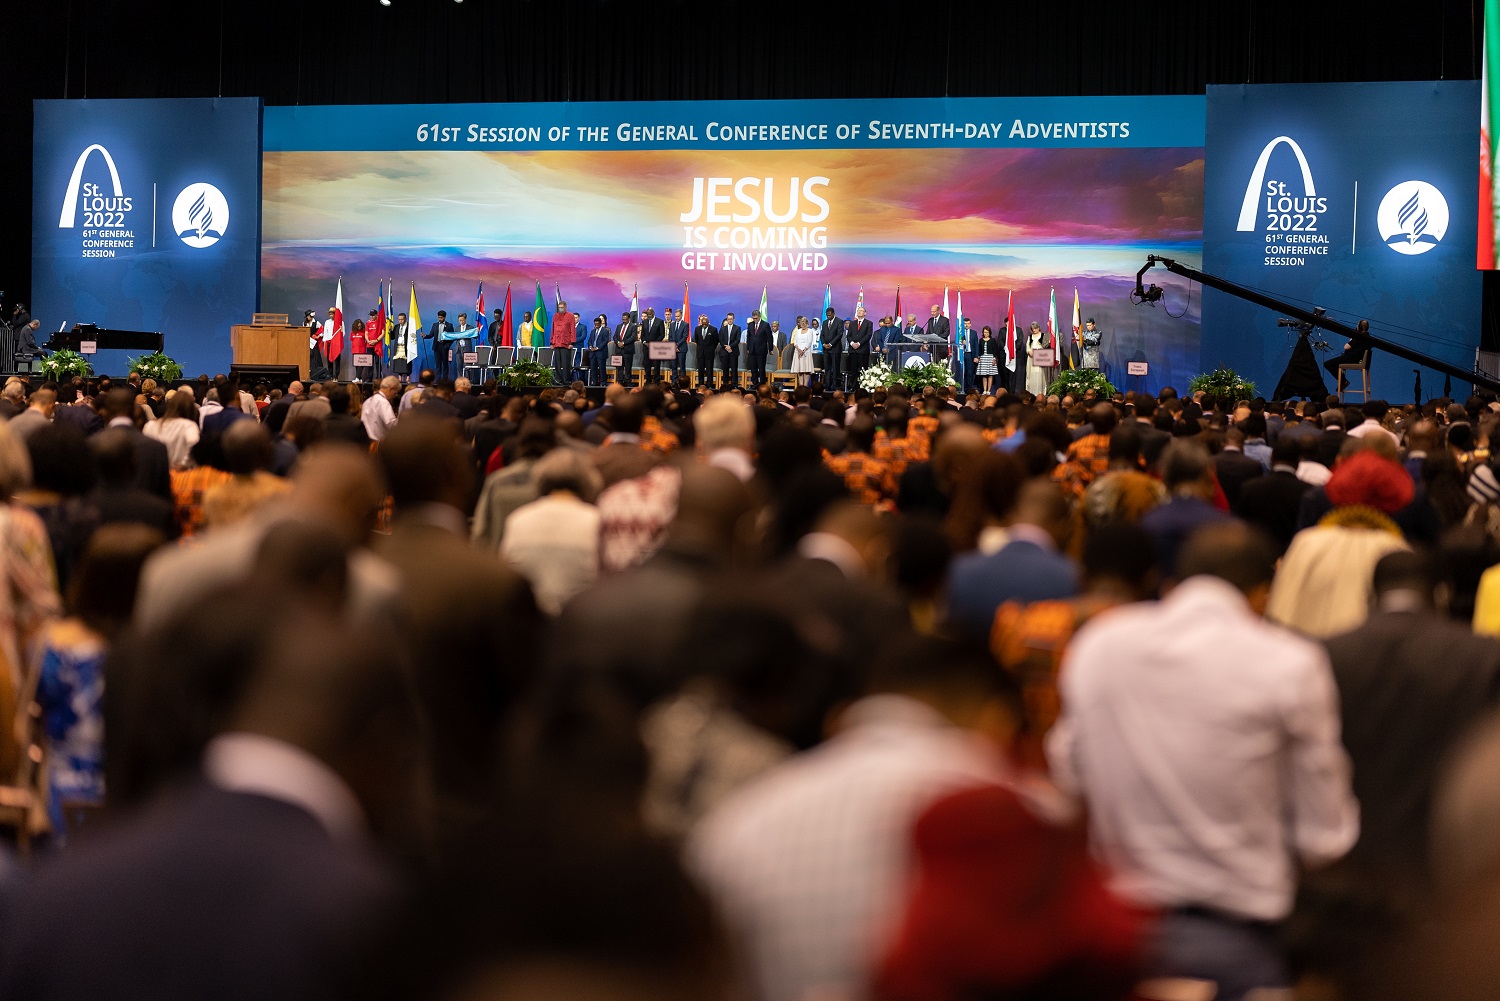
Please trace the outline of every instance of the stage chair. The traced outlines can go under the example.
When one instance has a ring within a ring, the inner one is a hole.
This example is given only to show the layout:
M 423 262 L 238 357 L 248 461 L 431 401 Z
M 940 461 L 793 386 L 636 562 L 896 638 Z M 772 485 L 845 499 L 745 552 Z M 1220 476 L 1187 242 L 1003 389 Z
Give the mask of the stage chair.
M 552 364 L 553 349 L 549 347 L 533 348 L 535 355 L 534 360 L 543 367 L 551 368 Z
M 536 349 L 528 346 L 516 346 L 513 350 L 514 352 L 512 360 L 513 363 L 524 361 L 533 360 L 533 354 Z
M 1367 348 L 1360 362 L 1342 364 L 1338 366 L 1337 379 L 1341 387 L 1338 394 L 1339 402 L 1347 402 L 1347 397 L 1357 394 L 1362 397 L 1362 402 L 1367 402 L 1370 398 L 1370 390 L 1369 371 L 1371 360 L 1372 350 Z M 1355 390 L 1350 383 L 1349 373 L 1356 371 L 1360 374 L 1361 387 Z
M 484 372 L 491 367 L 491 360 L 493 353 L 493 348 L 484 345 L 480 345 L 475 347 L 476 361 L 474 365 L 463 367 L 462 372 L 466 379 L 471 371 L 476 373 L 479 377 L 478 381 L 482 383 L 484 379 Z

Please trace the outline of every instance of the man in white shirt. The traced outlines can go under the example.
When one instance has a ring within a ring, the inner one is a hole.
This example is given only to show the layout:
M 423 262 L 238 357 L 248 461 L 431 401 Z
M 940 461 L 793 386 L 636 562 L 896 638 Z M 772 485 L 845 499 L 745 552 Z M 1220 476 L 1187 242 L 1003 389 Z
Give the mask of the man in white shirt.
M 1358 808 L 1351 791 L 1350 766 L 1340 740 L 1338 697 L 1324 648 L 1269 625 L 1261 619 L 1274 571 L 1274 551 L 1256 531 L 1238 522 L 1204 527 L 1187 542 L 1177 560 L 1182 582 L 1159 603 L 1126 606 L 1091 621 L 1076 636 L 1060 669 L 1063 715 L 1048 740 L 1048 756 L 1057 782 L 1088 804 L 1093 847 L 1115 874 L 1115 889 L 1128 899 L 1164 910 L 1158 975 L 1215 980 L 1220 998 L 1241 998 L 1249 989 L 1291 985 L 1271 927 L 1291 912 L 1299 868 L 1325 865 L 1346 854 L 1358 836 Z
M 1386 401 L 1376 400 L 1365 403 L 1361 410 L 1364 419 L 1362 423 L 1346 432 L 1350 438 L 1364 438 L 1374 434 L 1388 437 L 1393 445 L 1400 446 L 1399 436 L 1385 428 L 1381 423 L 1390 408 Z
M 749 979 L 746 993 L 759 1001 L 809 1001 L 816 998 L 851 999 L 865 995 L 879 954 L 902 911 L 910 863 L 910 836 L 913 823 L 926 807 L 950 792 L 1005 780 L 1000 746 L 985 737 L 1005 739 L 1012 717 L 994 670 L 953 644 L 930 641 L 893 652 L 866 696 L 843 712 L 837 735 L 818 748 L 787 760 L 713 809 L 692 835 L 686 850 L 689 865 L 718 904 Z M 996 731 L 980 736 L 985 719 L 1001 723 Z
M 391 402 L 401 393 L 400 382 L 396 376 L 387 376 L 382 379 L 376 392 L 362 405 L 361 419 L 366 432 L 372 441 L 381 441 L 397 419 Z

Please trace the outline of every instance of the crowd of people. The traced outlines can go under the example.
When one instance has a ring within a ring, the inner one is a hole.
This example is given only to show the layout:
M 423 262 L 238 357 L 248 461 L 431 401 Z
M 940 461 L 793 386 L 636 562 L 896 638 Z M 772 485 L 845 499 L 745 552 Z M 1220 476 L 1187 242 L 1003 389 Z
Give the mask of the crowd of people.
M 794 386 L 691 390 L 685 383 L 514 391 L 419 372 L 409 384 L 292 383 L 284 393 L 218 376 L 165 387 L 140 378 L 6 383 L 0 401 L 0 802 L 15 851 L 0 855 L 0 997 L 39 998 L 750 998 L 760 1001 L 1488 997 L 1500 984 L 1488 947 L 1500 913 L 1500 724 L 1500 480 L 1490 453 L 1500 405 L 1478 397 L 1403 407 L 1146 395 L 837 391 L 809 373 Z

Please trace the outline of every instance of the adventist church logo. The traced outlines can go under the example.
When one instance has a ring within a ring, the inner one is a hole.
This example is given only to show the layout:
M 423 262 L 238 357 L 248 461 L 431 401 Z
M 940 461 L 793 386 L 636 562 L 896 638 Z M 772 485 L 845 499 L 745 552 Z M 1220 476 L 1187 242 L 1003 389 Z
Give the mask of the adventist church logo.
M 1450 217 L 1447 201 L 1438 189 L 1425 181 L 1409 180 L 1396 185 L 1383 197 L 1377 212 L 1377 227 L 1383 241 L 1393 250 L 1404 255 L 1418 255 L 1433 249 L 1445 236 Z
M 174 231 L 188 246 L 197 249 L 207 248 L 218 242 L 227 229 L 230 214 L 227 200 L 220 190 L 211 184 L 197 182 L 186 187 L 176 198 L 172 210 L 172 223 Z

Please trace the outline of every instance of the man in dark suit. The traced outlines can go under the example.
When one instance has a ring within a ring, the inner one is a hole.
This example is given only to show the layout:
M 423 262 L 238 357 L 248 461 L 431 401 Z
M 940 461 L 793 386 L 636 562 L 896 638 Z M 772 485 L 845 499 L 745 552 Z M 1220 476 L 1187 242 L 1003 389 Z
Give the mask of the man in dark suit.
M 924 332 L 930 337 L 939 339 L 931 343 L 932 356 L 935 361 L 942 361 L 949 357 L 948 343 L 951 329 L 949 319 L 941 314 L 941 307 L 935 303 L 931 308 L 930 316 L 925 326 Z
M 1262 475 L 1266 471 L 1259 461 L 1244 454 L 1243 447 L 1245 436 L 1238 428 L 1232 426 L 1225 431 L 1225 441 L 1223 449 L 1214 459 L 1215 474 L 1232 510 L 1237 510 L 1241 487 L 1250 480 Z
M 1243 520 L 1264 530 L 1276 542 L 1279 554 L 1285 552 L 1296 532 L 1302 497 L 1311 486 L 1296 477 L 1302 446 L 1296 438 L 1278 440 L 1272 451 L 1272 468 L 1268 474 L 1250 479 L 1240 486 L 1239 504 L 1235 511 Z
M 588 335 L 588 385 L 593 386 L 604 386 L 607 382 L 607 369 L 610 350 L 611 331 L 605 314 L 598 314 L 594 319 L 594 325 Z
M 604 487 L 643 475 L 661 463 L 661 453 L 642 447 L 639 435 L 645 416 L 645 408 L 640 394 L 625 394 L 616 399 L 610 414 L 610 433 L 593 453 L 591 457 L 603 480 Z
M 494 348 L 499 348 L 504 342 L 506 330 L 506 326 L 504 322 L 502 309 L 496 308 L 493 312 L 493 318 L 487 328 L 487 343 Z
M 859 373 L 869 364 L 871 353 L 871 341 L 873 337 L 873 323 L 867 318 L 865 307 L 859 306 L 856 310 L 855 316 L 845 323 L 845 342 L 846 348 L 844 381 L 846 390 L 857 386 Z
M 1149 467 L 1155 468 L 1162 452 L 1171 441 L 1170 433 L 1154 427 L 1153 422 L 1157 409 L 1157 400 L 1147 395 L 1141 395 L 1135 402 L 1135 422 L 1133 426 L 1141 443 L 1141 454 Z
M 822 347 L 823 381 L 824 388 L 830 391 L 841 386 L 845 343 L 843 322 L 836 317 L 832 307 L 825 310 L 825 318 L 819 332 Z
M 634 387 L 633 363 L 636 344 L 639 338 L 639 329 L 630 310 L 622 314 L 621 320 L 616 329 L 610 345 L 611 354 L 620 356 L 621 361 L 616 370 L 616 380 L 623 386 Z
M 435 360 L 435 374 L 438 379 L 446 379 L 450 377 L 449 373 L 451 360 L 452 341 L 443 340 L 440 335 L 453 331 L 454 327 L 446 318 L 446 310 L 438 310 L 436 319 L 424 336 L 430 341 Z
M 1500 689 L 1500 641 L 1474 635 L 1466 622 L 1455 622 L 1436 611 L 1435 574 L 1427 556 L 1403 551 L 1384 556 L 1373 573 L 1374 609 L 1360 627 L 1325 641 L 1340 697 L 1343 741 L 1353 765 L 1353 790 L 1360 803 L 1360 839 L 1343 861 L 1378 885 L 1392 883 L 1421 887 L 1428 878 L 1428 838 L 1431 804 L 1444 763 L 1473 723 L 1494 709 Z
M 669 336 L 676 348 L 676 352 L 672 366 L 672 382 L 674 389 L 685 374 L 686 353 L 689 340 L 689 327 L 681 309 L 675 309 L 673 313 L 672 321 L 669 326 Z
M 742 329 L 735 322 L 735 315 L 731 312 L 726 315 L 724 322 L 719 328 L 717 336 L 717 355 L 723 376 L 722 389 L 738 385 L 738 371 Z
M 480 399 L 472 393 L 473 383 L 467 378 L 460 378 L 455 381 L 455 391 L 450 402 L 458 411 L 462 419 L 466 421 L 478 415 L 480 407 Z
M 693 342 L 695 346 L 698 383 L 700 389 L 711 387 L 718 344 L 718 331 L 709 321 L 707 314 L 700 314 L 693 336 Z
M 1349 437 L 1347 433 L 1348 427 L 1346 413 L 1342 408 L 1334 407 L 1324 412 L 1321 418 L 1323 432 L 1317 443 L 1317 460 L 1331 469 L 1336 462 L 1344 443 Z
M 126 389 L 114 389 L 105 395 L 100 406 L 101 416 L 111 429 L 119 428 L 128 438 L 134 451 L 134 486 L 170 503 L 173 499 L 170 478 L 170 463 L 165 445 L 160 441 L 147 437 L 137 429 L 134 422 L 135 404 L 133 395 Z
M 94 455 L 99 482 L 89 498 L 99 513 L 100 524 L 121 523 L 139 524 L 159 532 L 167 539 L 175 539 L 178 534 L 173 503 L 139 488 L 136 484 L 137 467 L 135 443 L 127 430 L 121 427 L 111 427 L 90 439 L 89 443 Z
M 991 555 L 972 553 L 955 559 L 949 572 L 949 621 L 959 632 L 986 639 L 998 608 L 1007 601 L 1029 602 L 1073 597 L 1078 591 L 1077 567 L 1060 551 L 1071 531 L 1071 510 L 1060 488 L 1049 480 L 1030 480 L 1023 486 L 1017 503 L 1010 543 Z
M 765 384 L 767 356 L 773 347 L 772 335 L 769 323 L 761 317 L 760 311 L 757 309 L 752 311 L 750 319 L 745 331 L 746 353 L 750 371 L 750 383 L 753 388 Z
M 650 358 L 650 345 L 654 343 L 665 343 L 669 341 L 669 333 L 663 320 L 655 315 L 654 309 L 648 307 L 645 311 L 640 324 L 640 339 L 646 385 L 653 385 L 661 380 L 662 361 Z
M 295 606 L 272 610 L 252 603 L 252 609 L 277 623 L 257 650 L 245 653 L 247 675 L 229 705 L 208 707 L 224 713 L 223 728 L 203 749 L 198 773 L 98 831 L 18 886 L 7 903 L 7 933 L 0 947 L 0 997 L 178 1001 L 210 995 L 223 1001 L 269 998 L 304 1001 L 335 995 L 381 921 L 399 901 L 397 877 L 368 832 L 391 832 L 420 799 L 421 726 L 396 654 L 330 618 L 299 614 Z M 245 615 L 244 584 L 234 599 L 210 604 L 216 616 Z M 187 655 L 163 642 L 162 655 Z M 209 614 L 200 604 L 189 615 Z

